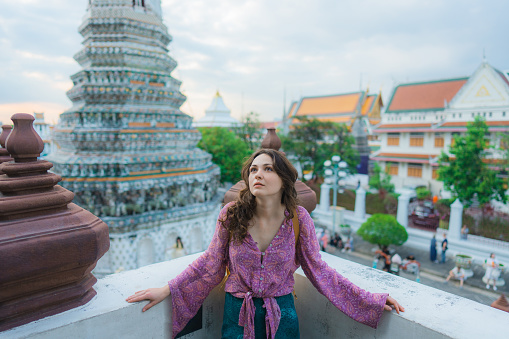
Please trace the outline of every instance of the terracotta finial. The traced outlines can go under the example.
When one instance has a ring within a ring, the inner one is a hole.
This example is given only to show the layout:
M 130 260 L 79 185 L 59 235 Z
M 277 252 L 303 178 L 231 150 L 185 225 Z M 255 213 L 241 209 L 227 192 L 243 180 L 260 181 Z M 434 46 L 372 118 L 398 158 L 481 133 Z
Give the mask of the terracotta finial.
M 261 144 L 262 148 L 272 149 L 277 150 L 279 150 L 281 146 L 281 141 L 279 137 L 277 135 L 275 131 L 275 128 L 267 128 L 267 133 Z
M 491 307 L 499 309 L 504 311 L 509 312 L 509 303 L 506 298 L 504 294 L 503 293 L 500 297 L 491 304 Z
M 6 140 L 6 147 L 8 151 L 15 160 L 15 162 L 23 162 L 36 161 L 38 157 L 42 152 L 44 148 L 44 143 L 33 127 L 33 122 L 35 119 L 32 115 L 24 113 L 16 113 L 11 118 L 14 124 L 14 128 Z
M 10 133 L 12 129 L 12 126 L 10 125 L 2 125 L 2 131 L 0 135 L 0 144 L 2 148 L 5 148 L 5 144 L 6 140 Z

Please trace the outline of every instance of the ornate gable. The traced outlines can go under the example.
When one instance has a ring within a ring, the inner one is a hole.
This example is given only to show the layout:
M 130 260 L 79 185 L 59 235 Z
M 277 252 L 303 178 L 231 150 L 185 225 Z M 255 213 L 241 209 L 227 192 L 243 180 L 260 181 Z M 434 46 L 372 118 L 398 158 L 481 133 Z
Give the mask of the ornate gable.
M 451 101 L 449 107 L 453 109 L 459 109 L 479 107 L 496 107 L 509 105 L 509 87 L 502 74 L 496 70 L 487 63 L 483 63 L 474 73 Z

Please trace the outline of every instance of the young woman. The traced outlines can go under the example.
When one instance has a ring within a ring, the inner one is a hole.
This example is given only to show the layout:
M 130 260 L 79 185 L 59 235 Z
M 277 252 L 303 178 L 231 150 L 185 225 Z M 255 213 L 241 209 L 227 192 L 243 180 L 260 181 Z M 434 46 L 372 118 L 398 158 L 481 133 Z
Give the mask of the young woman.
M 394 307 L 398 313 L 405 309 L 387 294 L 369 293 L 354 285 L 321 260 L 318 243 L 313 222 L 307 211 L 298 205 L 295 184 L 297 172 L 282 152 L 262 148 L 253 154 L 244 165 L 241 175 L 247 187 L 241 191 L 237 201 L 229 203 L 221 210 L 214 235 L 208 250 L 166 286 L 139 291 L 127 298 L 128 302 L 151 300 L 142 310 L 146 311 L 172 294 L 173 336 L 177 335 L 196 313 L 211 290 L 223 280 L 227 266 L 231 272 L 225 284 L 226 292 L 222 332 L 223 338 L 287 338 L 299 338 L 299 327 L 292 294 L 295 270 L 301 265 L 311 283 L 340 310 L 357 321 L 376 328 L 384 309 L 389 311 Z M 292 218 L 297 214 L 300 231 L 296 242 Z

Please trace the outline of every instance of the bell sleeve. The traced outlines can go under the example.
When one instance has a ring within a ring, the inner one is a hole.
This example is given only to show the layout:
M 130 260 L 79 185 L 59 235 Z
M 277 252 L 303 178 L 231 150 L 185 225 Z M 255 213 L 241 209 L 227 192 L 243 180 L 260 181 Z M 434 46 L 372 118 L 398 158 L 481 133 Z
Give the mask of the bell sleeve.
M 173 338 L 182 330 L 191 318 L 195 316 L 202 304 L 213 288 L 221 282 L 225 275 L 227 259 L 227 250 L 229 239 L 227 230 L 223 227 L 219 221 L 225 218 L 227 209 L 232 204 L 227 204 L 220 212 L 212 240 L 207 250 L 181 273 L 169 282 L 172 304 Z
M 317 239 L 313 221 L 308 213 L 304 208 L 299 206 L 298 211 L 300 229 L 299 242 L 297 248 L 297 258 L 305 273 L 306 277 L 310 280 L 314 287 L 342 312 L 351 318 L 372 328 L 376 328 L 382 315 L 388 294 L 386 293 L 371 293 L 356 286 L 323 261 L 319 252 L 319 245 Z

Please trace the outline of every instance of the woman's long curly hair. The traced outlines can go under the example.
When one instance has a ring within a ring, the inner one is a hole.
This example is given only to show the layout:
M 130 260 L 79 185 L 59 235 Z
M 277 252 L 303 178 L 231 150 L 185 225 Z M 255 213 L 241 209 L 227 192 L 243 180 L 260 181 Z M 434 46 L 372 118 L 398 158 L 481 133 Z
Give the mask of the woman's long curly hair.
M 272 149 L 260 149 L 251 155 L 251 156 L 244 164 L 241 173 L 245 186 L 239 193 L 237 201 L 228 208 L 225 218 L 219 222 L 227 229 L 230 235 L 230 239 L 238 243 L 243 242 L 247 235 L 248 231 L 249 223 L 252 219 L 257 206 L 255 196 L 253 196 L 249 188 L 249 177 L 251 165 L 255 158 L 260 155 L 265 154 L 271 157 L 273 162 L 273 169 L 282 181 L 282 193 L 281 202 L 285 207 L 288 212 L 286 219 L 292 219 L 295 211 L 298 205 L 297 193 L 295 187 L 295 183 L 298 177 L 297 171 L 283 153 Z

